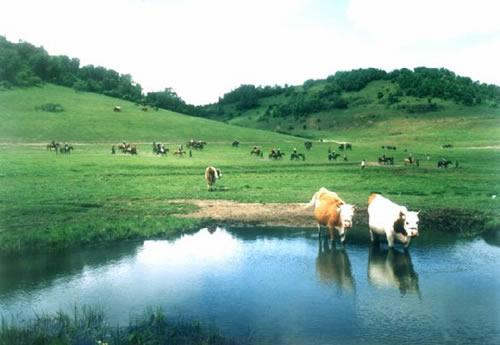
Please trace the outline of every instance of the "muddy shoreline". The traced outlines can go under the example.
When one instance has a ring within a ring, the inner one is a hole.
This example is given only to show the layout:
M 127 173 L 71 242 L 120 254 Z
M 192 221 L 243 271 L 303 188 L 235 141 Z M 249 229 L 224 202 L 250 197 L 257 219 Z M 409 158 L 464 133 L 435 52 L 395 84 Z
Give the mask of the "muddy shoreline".
M 195 205 L 198 209 L 192 213 L 177 215 L 178 217 L 202 219 L 204 224 L 223 224 L 238 227 L 287 227 L 316 228 L 316 223 L 313 217 L 313 208 L 308 208 L 302 203 L 243 203 L 226 200 L 176 200 L 172 203 L 185 203 Z M 458 209 L 443 208 L 431 210 L 421 210 L 420 217 L 420 225 L 422 229 L 452 233 L 464 236 L 474 236 L 494 228 L 487 216 Z M 354 220 L 354 227 L 368 227 L 368 214 L 366 208 L 357 208 Z

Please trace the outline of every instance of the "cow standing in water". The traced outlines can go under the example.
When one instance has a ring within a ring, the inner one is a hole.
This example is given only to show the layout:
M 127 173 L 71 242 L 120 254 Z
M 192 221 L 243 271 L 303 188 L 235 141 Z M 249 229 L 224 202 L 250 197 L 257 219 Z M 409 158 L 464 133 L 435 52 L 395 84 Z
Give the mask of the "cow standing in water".
M 419 219 L 418 212 L 408 211 L 405 206 L 401 206 L 376 193 L 372 193 L 368 199 L 368 207 L 369 221 L 370 237 L 373 243 L 381 234 L 386 236 L 389 248 L 393 248 L 395 239 L 401 242 L 406 249 L 409 246 L 411 239 L 419 235 L 418 226 Z
M 207 167 L 205 171 L 205 180 L 207 184 L 207 187 L 208 191 L 213 191 L 215 188 L 215 184 L 217 180 L 218 179 L 222 177 L 221 170 L 214 167 Z
M 321 225 L 329 227 L 330 239 L 334 242 L 335 234 L 335 230 L 337 230 L 340 237 L 341 244 L 345 243 L 346 235 L 346 230 L 352 227 L 352 220 L 354 213 L 354 206 L 346 203 L 334 192 L 322 187 L 319 191 L 314 194 L 310 202 L 305 206 L 308 207 L 314 206 L 314 215 L 317 222 L 318 231 L 321 236 Z

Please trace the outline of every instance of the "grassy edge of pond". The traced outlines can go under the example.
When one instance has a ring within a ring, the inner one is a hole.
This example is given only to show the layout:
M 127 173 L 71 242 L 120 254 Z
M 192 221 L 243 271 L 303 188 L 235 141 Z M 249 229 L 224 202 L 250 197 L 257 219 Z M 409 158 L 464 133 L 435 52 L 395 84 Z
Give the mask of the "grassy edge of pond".
M 131 317 L 128 326 L 113 325 L 108 321 L 104 312 L 98 307 L 81 306 L 74 309 L 73 313 L 60 312 L 52 314 L 35 315 L 35 318 L 27 321 L 7 320 L 3 315 L 0 326 L 0 345 L 53 344 L 63 345 L 68 344 L 92 344 L 107 345 L 158 344 L 162 343 L 177 344 L 205 344 L 209 345 L 228 344 L 237 344 L 234 340 L 227 338 L 218 330 L 212 326 L 204 324 L 199 321 L 181 320 L 175 320 L 167 316 L 163 310 L 159 308 L 155 309 L 149 308 L 139 315 Z
M 155 202 L 138 206 L 138 203 L 126 202 L 128 203 L 113 203 L 105 205 L 100 204 L 68 205 L 53 210 L 52 208 L 42 209 L 36 208 L 37 212 L 31 212 L 24 207 L 19 222 L 9 222 L 23 230 L 17 231 L 0 231 L 0 251 L 6 255 L 27 250 L 56 250 L 82 246 L 94 246 L 121 241 L 146 239 L 151 238 L 169 238 L 185 231 L 190 231 L 198 228 L 203 222 L 198 219 L 176 217 L 180 213 L 193 212 L 195 205 L 185 204 L 166 204 Z M 81 211 L 82 207 L 89 210 Z M 25 222 L 29 223 L 27 227 Z
M 81 246 L 97 246 L 121 241 L 157 238 L 170 238 L 182 233 L 194 231 L 204 226 L 218 225 L 239 226 L 252 226 L 313 227 L 312 210 L 302 210 L 298 217 L 290 217 L 289 207 L 302 208 L 301 204 L 273 203 L 275 209 L 270 216 L 259 212 L 259 208 L 270 208 L 268 203 L 247 203 L 231 202 L 232 208 L 231 216 L 217 209 L 217 203 L 222 200 L 212 200 L 207 209 L 209 213 L 201 213 L 201 217 L 196 215 L 200 207 L 191 200 L 185 200 L 181 203 L 168 200 L 160 203 L 156 202 L 139 207 L 129 202 L 126 207 L 119 208 L 115 203 L 102 208 L 92 204 L 92 208 L 99 209 L 98 213 L 94 211 L 78 217 L 68 214 L 58 214 L 62 219 L 46 218 L 48 223 L 37 229 L 32 228 L 21 232 L 13 231 L 0 233 L 0 250 L 6 255 L 27 250 L 57 250 Z M 446 208 L 438 209 L 421 209 L 421 231 L 444 231 L 455 234 L 460 237 L 473 237 L 500 227 L 495 218 L 484 213 L 460 209 Z M 358 208 L 355 217 L 355 226 L 367 228 L 368 220 L 367 208 Z M 255 212 L 248 217 L 243 216 L 244 212 L 249 214 L 249 208 L 256 208 Z

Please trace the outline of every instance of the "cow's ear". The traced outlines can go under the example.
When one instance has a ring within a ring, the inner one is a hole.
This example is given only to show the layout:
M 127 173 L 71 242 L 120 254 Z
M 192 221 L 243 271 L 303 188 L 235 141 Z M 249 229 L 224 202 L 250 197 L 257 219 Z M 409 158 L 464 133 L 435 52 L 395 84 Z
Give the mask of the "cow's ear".
M 400 217 L 401 219 L 405 219 L 405 215 L 401 210 L 400 212 Z

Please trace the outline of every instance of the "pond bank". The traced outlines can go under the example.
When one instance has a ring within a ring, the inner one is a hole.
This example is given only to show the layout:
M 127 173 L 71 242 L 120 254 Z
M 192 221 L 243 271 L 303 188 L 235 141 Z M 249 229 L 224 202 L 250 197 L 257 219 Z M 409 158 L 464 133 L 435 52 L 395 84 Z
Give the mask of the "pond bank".
M 209 223 L 222 223 L 240 227 L 251 226 L 296 227 L 316 227 L 312 208 L 307 208 L 304 203 L 243 203 L 227 200 L 193 200 L 176 200 L 171 202 L 196 205 L 197 209 L 189 214 L 176 215 L 183 218 L 201 219 Z M 441 231 L 458 234 L 464 236 L 475 236 L 495 227 L 487 215 L 476 212 L 472 213 L 466 210 L 446 208 L 441 209 L 423 209 L 420 214 L 421 224 L 421 229 L 435 231 Z M 354 219 L 354 225 L 368 227 L 368 217 L 367 208 L 357 208 Z

